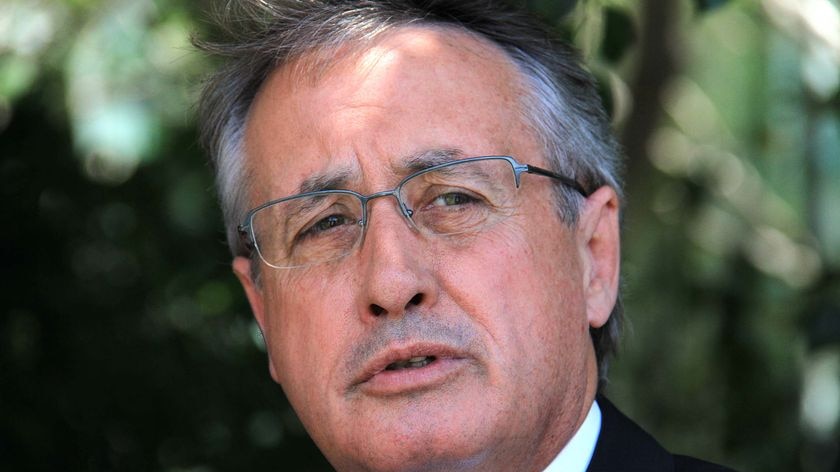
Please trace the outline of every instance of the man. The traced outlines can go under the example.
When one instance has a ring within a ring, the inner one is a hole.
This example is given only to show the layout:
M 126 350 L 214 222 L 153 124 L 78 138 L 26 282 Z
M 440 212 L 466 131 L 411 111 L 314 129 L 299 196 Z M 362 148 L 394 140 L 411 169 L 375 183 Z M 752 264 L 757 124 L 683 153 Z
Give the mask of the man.
M 203 47 L 228 58 L 227 66 L 210 80 L 202 100 L 203 136 L 215 162 L 235 273 L 241 282 L 266 341 L 270 370 L 318 447 L 337 470 L 577 470 L 724 470 L 699 461 L 671 455 L 597 394 L 618 335 L 621 313 L 618 305 L 620 184 L 617 174 L 618 152 L 592 81 L 569 48 L 550 42 L 528 16 L 491 1 L 398 0 L 253 2 L 227 13 L 222 23 L 231 40 Z

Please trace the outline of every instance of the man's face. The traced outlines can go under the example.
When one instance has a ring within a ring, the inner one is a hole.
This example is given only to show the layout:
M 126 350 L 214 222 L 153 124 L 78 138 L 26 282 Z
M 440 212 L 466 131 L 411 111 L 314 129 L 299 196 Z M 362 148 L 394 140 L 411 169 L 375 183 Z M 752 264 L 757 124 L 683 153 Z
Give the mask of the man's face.
M 611 189 L 602 189 L 587 200 L 577 228 L 567 228 L 556 215 L 552 179 L 525 174 L 518 196 L 520 204 L 512 216 L 478 235 L 459 238 L 429 237 L 411 228 L 391 198 L 374 199 L 369 205 L 369 223 L 362 246 L 344 259 L 303 269 L 279 270 L 262 265 L 260 285 L 251 280 L 250 260 L 238 257 L 233 263 L 266 339 L 272 376 L 279 382 L 309 433 L 335 467 L 344 469 L 525 469 L 546 466 L 584 419 L 596 388 L 595 358 L 588 329 L 605 323 L 615 298 L 617 263 L 616 201 Z M 251 206 L 298 192 L 303 180 L 341 178 L 343 187 L 365 194 L 391 189 L 409 172 L 409 160 L 456 151 L 455 158 L 503 154 L 540 167 L 547 164 L 530 130 L 523 123 L 519 102 L 520 77 L 499 51 L 464 34 L 443 30 L 408 28 L 392 33 L 367 50 L 347 55 L 314 78 L 297 75 L 301 69 L 283 68 L 271 75 L 260 91 L 247 120 L 246 152 L 252 177 Z M 418 367 L 388 369 L 414 357 Z

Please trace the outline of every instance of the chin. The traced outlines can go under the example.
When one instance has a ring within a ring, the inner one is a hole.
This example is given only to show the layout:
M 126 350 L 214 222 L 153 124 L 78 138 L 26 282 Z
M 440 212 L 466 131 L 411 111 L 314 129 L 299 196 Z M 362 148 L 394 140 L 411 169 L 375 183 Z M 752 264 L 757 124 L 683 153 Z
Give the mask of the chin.
M 476 419 L 488 419 L 479 415 L 472 415 L 469 421 L 451 414 L 430 415 L 418 410 L 417 415 L 404 415 L 400 418 L 391 419 L 381 418 L 376 426 L 371 427 L 369 423 L 361 422 L 356 424 L 355 433 L 348 437 L 341 450 L 323 450 L 329 461 L 340 471 L 439 471 L 488 470 L 480 465 L 499 449 L 492 445 L 498 443 L 492 434 L 501 430 L 489 424 L 475 424 Z
M 472 454 L 467 451 L 459 450 L 451 444 L 448 451 L 433 451 L 421 444 L 416 447 L 402 447 L 397 451 L 395 447 L 379 448 L 369 451 L 362 457 L 355 457 L 344 460 L 326 457 L 339 472 L 360 471 L 393 472 L 429 472 L 433 471 L 448 472 L 476 470 L 489 470 L 481 466 L 489 454 Z

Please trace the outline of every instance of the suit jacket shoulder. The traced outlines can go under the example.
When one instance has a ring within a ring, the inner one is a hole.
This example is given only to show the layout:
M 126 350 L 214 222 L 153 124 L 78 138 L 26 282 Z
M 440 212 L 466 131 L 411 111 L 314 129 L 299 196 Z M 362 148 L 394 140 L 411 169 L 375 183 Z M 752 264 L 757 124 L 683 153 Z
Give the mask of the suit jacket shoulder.
M 602 414 L 601 431 L 587 472 L 734 472 L 730 469 L 690 457 L 670 454 L 651 436 L 623 414 L 604 397 L 599 396 L 597 400 Z

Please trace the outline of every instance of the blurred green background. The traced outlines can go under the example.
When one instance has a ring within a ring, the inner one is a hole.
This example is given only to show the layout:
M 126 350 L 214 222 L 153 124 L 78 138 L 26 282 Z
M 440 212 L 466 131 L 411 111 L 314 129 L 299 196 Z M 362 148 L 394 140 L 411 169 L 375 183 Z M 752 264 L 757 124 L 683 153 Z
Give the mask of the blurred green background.
M 196 141 L 194 103 L 202 79 L 213 62 L 190 48 L 189 34 L 208 34 L 207 3 L 184 0 L 3 0 L 0 4 L 0 191 L 2 195 L 2 302 L 0 316 L 0 471 L 212 471 L 329 470 L 267 372 L 262 340 L 231 270 L 209 168 Z M 672 450 L 722 462 L 745 471 L 840 471 L 840 8 L 837 0 L 565 0 L 526 1 L 527 5 L 580 47 L 599 80 L 627 154 L 628 207 L 624 221 L 624 286 L 629 323 L 622 350 L 611 371 L 610 398 Z

